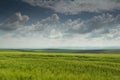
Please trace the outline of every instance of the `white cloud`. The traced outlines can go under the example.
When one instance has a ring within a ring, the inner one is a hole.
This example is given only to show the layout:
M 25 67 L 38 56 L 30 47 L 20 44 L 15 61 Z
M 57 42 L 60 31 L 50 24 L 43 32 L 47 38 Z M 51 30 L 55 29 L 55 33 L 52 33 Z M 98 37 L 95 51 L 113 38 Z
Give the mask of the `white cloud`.
M 23 26 L 19 23 L 21 23 L 25 22 L 29 20 L 29 17 L 27 15 L 23 15 L 20 13 L 16 13 L 14 14 L 7 19 L 0 25 L 0 29 L 6 31 L 10 31 L 15 30 L 21 27 Z
M 28 3 L 33 6 L 37 6 L 51 9 L 55 11 L 56 12 L 68 14 L 77 14 L 83 12 L 94 12 L 109 11 L 116 10 L 120 10 L 120 1 L 118 0 L 73 0 L 75 1 L 67 0 L 58 0 L 60 1 L 56 0 L 52 1 L 53 0 L 48 1 L 42 0 L 44 1 L 40 0 L 22 0 L 27 3 Z
M 40 22 L 40 23 L 45 24 L 52 24 L 58 21 L 59 20 L 59 16 L 57 14 L 53 14 L 53 15 L 45 19 L 42 19 Z
M 21 46 L 28 47 L 32 47 L 36 48 L 43 47 L 47 47 L 64 46 L 74 46 L 79 47 L 84 46 L 82 47 L 89 46 L 120 46 L 119 43 L 120 45 L 120 21 L 119 23 L 120 15 L 114 16 L 110 14 L 105 14 L 97 16 L 94 17 L 88 20 L 82 20 L 78 18 L 79 19 L 73 20 L 69 19 L 66 21 L 62 23 L 61 21 L 60 23 L 59 16 L 56 14 L 54 14 L 49 17 L 41 20 L 36 23 L 29 26 L 20 25 L 22 26 L 22 27 L 10 33 L 7 33 L 1 36 L 0 41 L 1 47 L 7 47 L 5 46 L 12 47 L 8 45 L 13 45 L 13 47 L 23 47 Z
M 88 39 L 84 38 L 84 36 L 78 36 L 74 37 L 70 39 L 46 39 L 38 37 L 18 37 L 20 38 L 14 37 L 9 37 L 3 38 L 1 39 L 0 37 L 0 45 L 1 43 L 0 47 L 5 48 L 43 48 L 48 47 L 46 48 L 59 47 L 104 47 L 108 46 L 106 47 L 111 46 L 120 46 L 119 43 L 120 45 L 120 41 L 119 41 L 120 39 L 116 40 L 116 39 L 113 40 L 109 39 L 111 40 L 106 40 L 102 38 Z
M 61 32 L 57 31 L 54 29 L 52 30 L 51 30 L 49 38 L 57 39 L 60 38 L 58 39 L 63 38 L 63 34 Z
M 96 16 L 95 16 L 92 18 L 84 22 L 85 25 L 84 28 L 87 28 L 82 32 L 87 33 L 91 32 L 95 30 L 98 30 L 103 29 L 101 30 L 101 34 L 104 33 L 109 33 L 109 30 L 113 28 L 117 28 L 117 24 L 118 26 L 120 23 L 120 15 L 114 16 L 110 14 L 104 14 Z
M 54 14 L 50 16 L 50 17 L 43 19 L 39 21 L 35 24 L 29 25 L 31 26 L 26 26 L 22 25 L 20 26 L 22 27 L 18 28 L 17 33 L 23 36 L 30 36 L 34 35 L 35 36 L 37 35 L 42 36 L 48 38 L 61 38 L 61 37 L 65 38 L 69 38 L 74 36 L 75 35 L 81 35 L 90 34 L 90 37 L 94 38 L 95 37 L 101 37 L 103 35 L 111 33 L 111 30 L 116 29 L 118 29 L 120 24 L 120 17 L 119 15 L 115 16 L 114 16 L 110 14 L 104 14 L 96 16 L 93 17 L 93 18 L 86 20 L 82 20 L 78 18 L 79 19 L 74 20 L 68 19 L 68 20 L 64 22 L 60 22 L 59 17 L 57 14 Z

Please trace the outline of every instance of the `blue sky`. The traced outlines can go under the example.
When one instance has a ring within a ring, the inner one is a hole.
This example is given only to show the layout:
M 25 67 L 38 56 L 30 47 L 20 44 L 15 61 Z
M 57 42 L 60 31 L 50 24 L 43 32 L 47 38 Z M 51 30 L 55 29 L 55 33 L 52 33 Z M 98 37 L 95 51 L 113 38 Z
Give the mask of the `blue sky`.
M 88 48 L 89 47 L 119 47 L 120 45 L 120 1 L 118 0 L 47 0 L 1 0 L 0 5 L 0 48 L 44 48 L 73 47 L 73 48 L 80 47 Z

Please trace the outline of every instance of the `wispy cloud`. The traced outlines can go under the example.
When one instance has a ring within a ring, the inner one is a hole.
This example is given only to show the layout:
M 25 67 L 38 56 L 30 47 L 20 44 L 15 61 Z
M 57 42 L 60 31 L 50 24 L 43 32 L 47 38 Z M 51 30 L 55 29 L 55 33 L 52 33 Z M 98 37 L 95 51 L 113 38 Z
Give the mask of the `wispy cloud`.
M 23 0 L 23 2 L 25 2 L 33 6 L 37 6 L 45 8 L 48 8 L 55 11 L 56 12 L 67 14 L 77 14 L 83 12 L 98 12 L 107 11 L 120 10 L 120 1 L 118 0 L 53 0 L 55 1 L 49 0 L 50 1 L 44 0 Z

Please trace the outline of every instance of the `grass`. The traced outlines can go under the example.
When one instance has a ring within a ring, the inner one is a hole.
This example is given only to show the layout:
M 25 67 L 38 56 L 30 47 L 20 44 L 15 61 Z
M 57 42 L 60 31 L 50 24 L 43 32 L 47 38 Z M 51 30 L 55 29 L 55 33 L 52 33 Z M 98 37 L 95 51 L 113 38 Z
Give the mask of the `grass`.
M 89 53 L 91 54 L 86 53 L 84 54 L 62 53 L 53 53 L 31 52 L 27 52 L 15 50 L 0 50 L 0 80 L 120 80 L 120 54 L 116 53 L 118 54 L 111 53 L 107 54 L 103 53 L 95 54 Z

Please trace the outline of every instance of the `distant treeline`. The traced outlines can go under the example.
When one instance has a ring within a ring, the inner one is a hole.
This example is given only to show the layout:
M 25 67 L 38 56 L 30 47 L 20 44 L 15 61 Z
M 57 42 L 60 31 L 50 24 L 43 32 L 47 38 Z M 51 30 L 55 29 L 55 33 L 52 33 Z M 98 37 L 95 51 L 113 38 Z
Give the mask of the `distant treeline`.
M 120 49 L 110 49 L 106 50 L 108 49 L 102 50 L 81 50 L 67 49 L 0 49 L 0 51 L 15 51 L 28 52 L 41 52 L 45 53 L 43 52 L 47 53 L 45 52 L 50 53 L 120 53 Z

